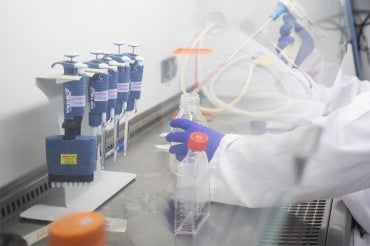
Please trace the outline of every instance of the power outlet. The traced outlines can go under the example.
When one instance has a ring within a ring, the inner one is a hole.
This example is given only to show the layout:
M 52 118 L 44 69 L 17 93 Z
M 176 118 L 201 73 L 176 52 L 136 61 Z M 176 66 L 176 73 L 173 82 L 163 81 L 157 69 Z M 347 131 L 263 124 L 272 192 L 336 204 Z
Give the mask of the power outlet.
M 177 61 L 175 56 L 173 56 L 162 61 L 161 64 L 161 82 L 164 83 L 165 83 L 171 80 L 176 76 L 178 67 L 177 65 Z

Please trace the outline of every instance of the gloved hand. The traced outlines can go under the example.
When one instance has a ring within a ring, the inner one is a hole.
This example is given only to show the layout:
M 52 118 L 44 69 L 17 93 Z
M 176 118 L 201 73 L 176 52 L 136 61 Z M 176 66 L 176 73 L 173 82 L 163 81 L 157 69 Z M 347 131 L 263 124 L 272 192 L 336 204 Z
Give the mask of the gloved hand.
M 281 50 L 285 49 L 288 45 L 292 44 L 296 41 L 294 37 L 291 36 L 294 27 L 294 30 L 302 41 L 302 44 L 298 52 L 294 61 L 295 65 L 300 66 L 302 63 L 314 49 L 314 41 L 312 37 L 308 31 L 296 21 L 295 17 L 289 14 L 283 15 L 283 20 L 284 24 L 280 27 L 280 37 L 278 40 L 278 48 Z
M 193 132 L 199 131 L 205 133 L 208 137 L 208 143 L 206 151 L 207 157 L 210 162 L 221 140 L 224 136 L 224 134 L 220 133 L 209 128 L 192 121 L 185 119 L 175 119 L 170 122 L 171 127 L 183 129 L 185 131 L 170 132 L 166 137 L 167 142 L 177 142 L 181 144 L 172 145 L 169 150 L 170 154 L 175 154 L 177 160 L 182 161 L 186 155 L 188 151 L 188 143 L 189 135 Z

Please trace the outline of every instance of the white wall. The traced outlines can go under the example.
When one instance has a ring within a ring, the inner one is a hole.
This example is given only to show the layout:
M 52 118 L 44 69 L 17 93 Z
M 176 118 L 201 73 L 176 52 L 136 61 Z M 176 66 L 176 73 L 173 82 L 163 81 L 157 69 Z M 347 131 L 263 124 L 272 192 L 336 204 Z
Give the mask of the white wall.
M 0 44 L 1 89 L 0 104 L 0 127 L 1 131 L 0 150 L 1 161 L 0 182 L 0 187 L 23 174 L 45 163 L 44 142 L 44 136 L 58 134 L 58 128 L 55 117 L 48 104 L 46 97 L 35 85 L 35 77 L 45 77 L 54 72 L 49 66 L 54 62 L 64 59 L 63 54 L 71 52 L 76 52 L 80 54 L 77 61 L 85 61 L 94 58 L 88 53 L 93 50 L 116 51 L 113 41 L 139 42 L 141 46 L 135 50 L 145 58 L 145 64 L 140 112 L 157 104 L 175 94 L 179 91 L 179 86 L 176 80 L 164 84 L 160 83 L 160 61 L 172 55 L 172 51 L 179 45 L 178 34 L 182 30 L 196 26 L 198 6 L 198 0 L 141 0 L 131 1 L 109 0 L 91 0 L 87 1 L 75 0 L 31 0 L 1 0 L 0 5 L 0 27 L 1 33 Z M 125 46 L 124 51 L 129 49 Z

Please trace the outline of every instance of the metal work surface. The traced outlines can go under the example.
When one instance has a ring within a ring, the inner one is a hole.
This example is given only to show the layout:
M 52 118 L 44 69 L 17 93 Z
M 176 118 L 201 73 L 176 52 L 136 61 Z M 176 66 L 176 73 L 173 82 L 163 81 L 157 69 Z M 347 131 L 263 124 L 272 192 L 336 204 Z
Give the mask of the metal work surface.
M 211 216 L 195 237 L 183 236 L 173 236 L 173 214 L 172 199 L 176 178 L 169 168 L 169 156 L 167 152 L 156 151 L 154 144 L 166 144 L 165 140 L 159 136 L 162 132 L 168 132 L 168 119 L 165 119 L 149 131 L 135 137 L 130 143 L 126 157 L 120 152 L 116 164 L 111 157 L 106 162 L 106 170 L 134 173 L 137 175 L 136 179 L 101 206 L 98 210 L 106 217 L 124 219 L 129 220 L 126 233 L 108 232 L 108 245 L 134 245 L 138 246 L 145 245 L 255 245 L 263 246 L 268 245 L 325 245 L 326 238 L 333 240 L 333 235 L 328 235 L 330 222 L 332 200 L 317 201 L 280 208 L 253 209 L 216 203 L 211 204 Z M 14 215 L 2 225 L 1 230 L 15 232 L 21 235 L 25 235 L 48 223 L 44 222 L 22 219 Z M 341 231 L 335 230 L 334 238 L 337 246 L 348 244 L 343 241 L 348 239 L 348 228 L 343 226 Z M 351 217 L 344 211 L 336 222 L 336 225 L 340 224 L 347 225 Z M 44 239 L 34 245 L 46 245 L 48 240 Z M 284 220 L 279 219 L 282 213 Z

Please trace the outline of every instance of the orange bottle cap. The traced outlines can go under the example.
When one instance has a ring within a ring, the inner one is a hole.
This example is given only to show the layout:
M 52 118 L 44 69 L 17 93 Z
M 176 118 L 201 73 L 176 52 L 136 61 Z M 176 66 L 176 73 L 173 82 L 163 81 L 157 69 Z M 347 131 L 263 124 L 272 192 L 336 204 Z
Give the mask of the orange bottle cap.
M 189 48 L 185 47 L 187 48 L 178 48 L 173 51 L 174 54 L 186 54 L 197 55 L 201 54 L 203 55 L 212 54 L 213 52 L 213 50 L 208 48 L 196 48 L 198 47 L 193 48 Z
M 49 246 L 68 246 L 66 245 L 75 246 L 103 246 L 106 244 L 105 225 L 105 218 L 101 213 L 97 212 L 81 212 L 64 216 L 57 220 L 51 223 L 49 227 Z
M 201 132 L 194 132 L 190 134 L 188 144 L 188 148 L 194 151 L 204 151 L 207 147 L 208 141 L 208 137 L 205 133 Z

